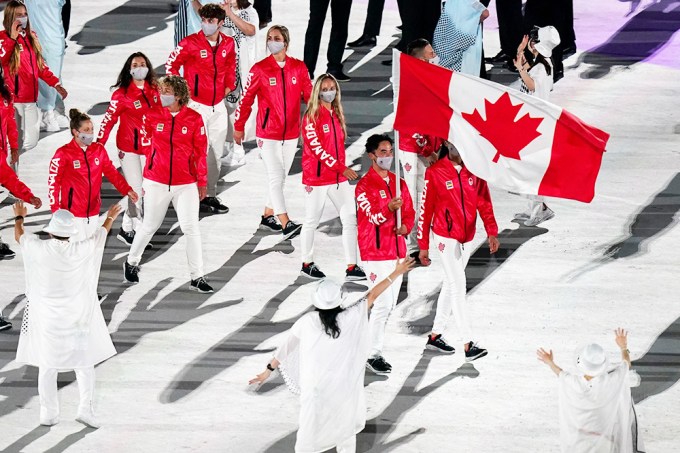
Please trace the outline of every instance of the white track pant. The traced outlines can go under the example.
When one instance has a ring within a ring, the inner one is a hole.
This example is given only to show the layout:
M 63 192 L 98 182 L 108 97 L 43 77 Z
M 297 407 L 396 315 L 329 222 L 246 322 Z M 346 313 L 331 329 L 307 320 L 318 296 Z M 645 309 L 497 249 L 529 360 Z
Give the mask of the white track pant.
M 337 453 L 356 453 L 356 434 L 336 446 Z
M 142 184 L 144 196 L 144 215 L 142 225 L 136 232 L 128 257 L 128 263 L 132 265 L 139 265 L 143 252 L 155 233 L 161 225 L 166 215 L 168 207 L 172 203 L 177 214 L 180 228 L 186 238 L 186 254 L 191 278 L 196 279 L 204 275 L 201 240 L 199 225 L 199 201 L 198 188 L 196 183 L 168 187 L 168 185 L 145 179 Z
M 25 151 L 35 148 L 39 140 L 40 126 L 40 112 L 36 103 L 15 103 L 15 117 L 20 136 L 19 139 L 20 147 Z
M 76 235 L 70 237 L 70 241 L 74 242 L 81 241 L 91 238 L 96 232 L 103 224 L 103 221 L 100 220 L 100 216 L 96 215 L 95 216 L 80 218 L 82 217 L 75 217 L 75 225 L 78 231 Z
M 524 194 L 522 196 L 528 199 L 528 204 L 526 212 L 530 218 L 534 218 L 542 211 L 544 202 L 545 200 L 543 196 L 535 195 Z
M 386 323 L 391 312 L 396 305 L 403 277 L 399 276 L 393 282 L 375 301 L 370 313 L 369 322 L 369 327 L 371 339 L 371 352 L 369 356 L 371 358 L 381 355 L 383 349 Z M 382 281 L 393 272 L 397 263 L 396 258 L 395 260 L 375 261 L 363 261 L 363 267 L 367 277 L 369 290 Z
M 454 317 L 458 328 L 457 335 L 465 342 L 472 341 L 472 334 L 468 320 L 465 306 L 466 298 L 466 281 L 465 268 L 470 256 L 470 248 L 463 248 L 461 244 L 454 239 L 441 237 L 433 233 L 432 244 L 441 256 L 444 273 L 444 279 L 441 291 L 437 302 L 436 313 L 433 325 L 432 332 L 438 334 L 443 334 L 450 318 Z
M 420 203 L 424 186 L 424 176 L 426 168 L 425 160 L 417 154 L 400 150 L 400 160 L 403 172 L 403 177 L 407 185 L 411 198 L 413 201 L 417 220 L 419 217 Z M 417 238 L 417 221 L 407 238 L 407 243 L 409 251 L 414 251 L 418 249 Z
M 50 419 L 58 417 L 60 412 L 58 397 L 57 379 L 59 370 L 52 368 L 39 367 L 38 380 L 38 390 L 41 409 L 41 418 Z M 78 414 L 86 414 L 93 413 L 93 403 L 95 387 L 95 372 L 94 367 L 86 367 L 73 370 L 75 371 L 80 397 L 80 401 L 78 409 Z
M 208 196 L 212 197 L 216 196 L 217 183 L 219 179 L 221 170 L 221 159 L 225 142 L 227 135 L 229 118 L 225 104 L 221 101 L 214 106 L 209 106 L 192 101 L 188 105 L 202 116 L 206 129 L 206 133 L 209 145 L 207 160 L 208 174 L 208 184 L 207 188 Z
M 125 232 L 136 231 L 141 226 L 142 220 L 142 197 L 143 170 L 146 162 L 146 156 L 135 153 L 119 151 L 119 156 L 123 156 L 120 160 L 122 172 L 127 182 L 140 197 L 137 204 L 128 199 L 128 206 L 134 206 L 136 211 L 136 217 L 130 216 L 129 209 L 125 211 L 122 223 L 122 228 Z
M 297 149 L 298 138 L 284 141 L 264 139 L 257 138 L 257 142 L 260 149 L 260 153 L 266 170 L 269 187 L 268 197 L 265 206 L 273 209 L 275 215 L 287 213 L 284 196 L 285 180 L 291 168 Z
M 322 215 L 326 199 L 329 198 L 335 207 L 339 214 L 342 225 L 342 237 L 346 264 L 357 264 L 357 230 L 356 207 L 353 187 L 346 181 L 342 183 L 322 186 L 305 186 L 305 216 L 301 234 L 302 256 L 303 263 L 309 263 L 314 261 L 314 236 Z

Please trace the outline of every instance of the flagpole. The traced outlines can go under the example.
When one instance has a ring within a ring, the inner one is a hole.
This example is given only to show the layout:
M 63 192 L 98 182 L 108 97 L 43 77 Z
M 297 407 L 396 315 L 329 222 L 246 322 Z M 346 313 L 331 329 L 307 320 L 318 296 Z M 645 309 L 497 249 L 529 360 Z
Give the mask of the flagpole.
M 396 120 L 396 116 L 399 88 L 399 64 L 400 52 L 393 48 L 392 63 L 392 76 L 393 98 L 394 114 Z M 400 183 L 401 175 L 399 141 L 399 133 L 395 128 L 394 133 L 394 144 L 393 149 L 395 170 L 396 186 L 395 197 L 401 197 L 401 187 Z M 401 209 L 396 210 L 396 226 L 398 230 L 401 226 Z

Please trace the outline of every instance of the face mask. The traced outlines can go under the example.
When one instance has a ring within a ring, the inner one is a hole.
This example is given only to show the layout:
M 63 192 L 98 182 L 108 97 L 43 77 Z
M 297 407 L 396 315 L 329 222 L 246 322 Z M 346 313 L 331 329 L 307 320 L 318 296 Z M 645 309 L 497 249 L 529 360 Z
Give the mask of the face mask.
M 93 143 L 94 138 L 94 134 L 91 134 L 80 132 L 79 131 L 78 138 L 84 145 L 88 146 Z
M 28 21 L 28 17 L 21 17 L 16 19 L 20 22 L 20 26 L 25 29 L 27 25 Z
M 138 67 L 130 69 L 130 73 L 134 80 L 140 81 L 145 80 L 146 77 L 149 71 L 150 70 L 146 67 Z
M 336 90 L 332 90 L 324 92 L 320 92 L 319 96 L 321 100 L 325 102 L 332 103 L 336 97 Z
M 164 107 L 168 107 L 174 103 L 175 102 L 175 98 L 174 94 L 161 94 L 161 105 Z
M 379 167 L 384 170 L 388 170 L 391 168 L 393 160 L 393 156 L 389 156 L 387 157 L 377 157 L 376 162 Z
M 267 47 L 271 54 L 276 54 L 283 50 L 285 48 L 285 44 L 284 42 L 276 41 L 268 41 L 267 43 Z
M 210 36 L 216 33 L 219 27 L 217 24 L 211 24 L 203 22 L 202 21 L 201 26 L 202 30 L 205 36 Z
M 439 65 L 440 61 L 440 59 L 438 55 L 437 55 L 433 58 L 428 60 L 430 64 Z

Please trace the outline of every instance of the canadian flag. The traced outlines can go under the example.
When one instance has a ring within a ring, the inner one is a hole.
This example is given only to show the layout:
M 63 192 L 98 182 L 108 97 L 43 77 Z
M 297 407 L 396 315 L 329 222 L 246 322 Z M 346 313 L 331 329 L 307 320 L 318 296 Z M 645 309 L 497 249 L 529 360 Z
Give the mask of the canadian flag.
M 429 134 L 446 139 L 455 145 L 469 170 L 494 186 L 514 192 L 572 199 L 589 203 L 594 197 L 596 180 L 609 134 L 587 124 L 558 106 L 504 86 L 472 76 L 454 72 L 395 51 L 393 57 L 393 86 L 395 94 L 395 117 L 394 128 L 401 133 L 414 133 Z

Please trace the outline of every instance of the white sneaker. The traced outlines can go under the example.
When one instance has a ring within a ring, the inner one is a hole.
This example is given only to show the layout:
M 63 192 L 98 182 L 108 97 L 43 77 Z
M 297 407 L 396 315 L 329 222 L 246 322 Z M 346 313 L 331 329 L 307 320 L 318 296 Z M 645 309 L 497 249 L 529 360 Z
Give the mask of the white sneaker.
M 40 425 L 45 426 L 53 426 L 59 423 L 59 414 L 54 415 L 48 413 L 48 410 L 41 406 L 40 411 Z
M 515 213 L 514 218 L 516 220 L 525 221 L 529 219 L 530 217 L 530 213 L 526 212 Z
M 70 122 L 69 118 L 55 111 L 55 115 L 58 126 L 62 129 L 68 129 L 70 126 Z
M 244 165 L 246 162 L 245 154 L 245 150 L 242 145 L 233 144 L 233 150 L 227 157 L 227 162 L 230 167 L 234 167 Z
M 54 110 L 44 112 L 43 117 L 43 122 L 45 126 L 44 130 L 48 132 L 56 132 L 60 131 L 59 123 L 58 125 L 56 117 Z
M 547 207 L 546 207 L 537 214 L 535 216 L 528 219 L 524 222 L 524 225 L 529 227 L 537 225 L 545 221 L 552 219 L 555 215 L 554 211 Z
M 86 413 L 84 412 L 77 415 L 76 421 L 90 428 L 97 429 L 101 426 L 91 411 L 89 411 Z
M 224 144 L 223 148 L 222 157 L 226 157 L 233 153 L 235 145 L 235 143 L 226 141 Z

